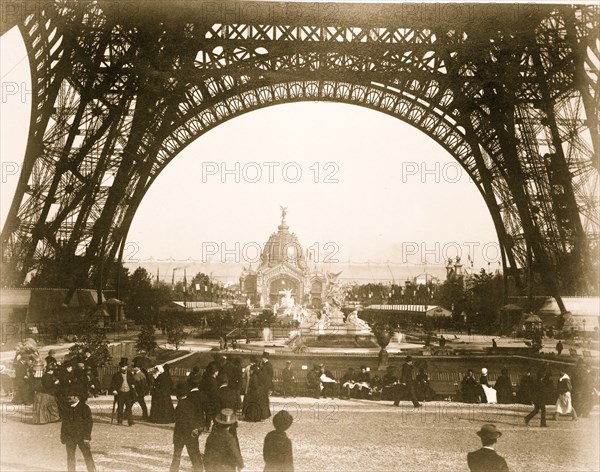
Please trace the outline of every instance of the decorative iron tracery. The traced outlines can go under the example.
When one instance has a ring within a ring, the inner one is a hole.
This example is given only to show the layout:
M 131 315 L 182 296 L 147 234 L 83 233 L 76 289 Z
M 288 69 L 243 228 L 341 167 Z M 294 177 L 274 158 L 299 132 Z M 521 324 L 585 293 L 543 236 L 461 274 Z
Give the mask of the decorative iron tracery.
M 10 283 L 19 283 L 43 261 L 58 261 L 73 272 L 93 273 L 105 258 L 113 259 L 124 245 L 127 232 L 139 203 L 160 172 L 187 144 L 219 124 L 238 115 L 273 104 L 309 100 L 337 101 L 367 107 L 395 116 L 422 130 L 449 151 L 470 175 L 488 205 L 498 234 L 506 273 L 531 264 L 560 303 L 560 292 L 594 291 L 600 220 L 598 213 L 598 57 L 598 8 L 590 6 L 538 6 L 534 8 L 485 6 L 468 8 L 466 18 L 444 19 L 444 5 L 413 10 L 404 5 L 381 5 L 368 16 L 358 6 L 286 4 L 278 15 L 278 5 L 257 4 L 268 13 L 252 21 L 239 2 L 230 2 L 231 11 L 208 12 L 208 3 L 183 4 L 180 13 L 168 11 L 160 3 L 148 1 L 137 15 L 121 11 L 113 1 L 48 2 L 18 23 L 29 53 L 34 90 L 28 146 L 17 191 L 2 233 L 3 268 L 14 275 Z M 479 15 L 488 21 L 468 22 L 468 18 Z M 75 269 L 74 259 L 79 258 L 83 268 Z

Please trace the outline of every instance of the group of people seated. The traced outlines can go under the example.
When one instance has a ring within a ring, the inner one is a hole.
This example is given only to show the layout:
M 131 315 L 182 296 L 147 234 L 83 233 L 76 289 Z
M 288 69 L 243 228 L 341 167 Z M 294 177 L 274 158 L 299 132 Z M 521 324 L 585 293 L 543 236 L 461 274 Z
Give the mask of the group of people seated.
M 359 370 L 349 367 L 338 381 L 330 369 L 325 369 L 324 364 L 314 365 L 312 370 L 308 372 L 306 379 L 307 385 L 315 398 L 326 397 L 332 398 L 337 397 L 344 399 L 358 399 L 389 400 L 394 399 L 398 396 L 399 380 L 401 376 L 398 371 L 398 366 L 389 365 L 386 372 L 383 376 L 371 375 L 369 367 L 362 365 Z M 430 384 L 429 376 L 422 366 L 415 377 L 413 385 L 418 401 L 429 401 L 433 400 L 435 393 Z M 408 400 L 409 395 L 405 395 Z

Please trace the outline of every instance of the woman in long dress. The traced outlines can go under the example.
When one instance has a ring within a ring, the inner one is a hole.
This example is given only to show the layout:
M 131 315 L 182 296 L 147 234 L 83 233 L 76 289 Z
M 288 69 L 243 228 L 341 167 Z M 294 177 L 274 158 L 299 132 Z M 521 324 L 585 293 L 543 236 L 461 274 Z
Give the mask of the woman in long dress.
M 269 392 L 270 388 L 271 380 L 266 369 L 261 368 L 258 375 L 259 383 L 259 389 L 260 417 L 261 420 L 266 420 L 271 416 L 270 405 Z
M 499 404 L 513 404 L 513 394 L 512 383 L 508 374 L 508 370 L 504 367 L 501 371 L 501 375 L 498 377 L 494 386 L 497 393 L 497 399 Z
M 482 368 L 481 370 L 480 383 L 482 391 L 481 398 L 481 402 L 484 403 L 494 404 L 498 402 L 497 401 L 496 390 L 489 385 L 488 372 L 487 368 Z
M 556 410 L 553 419 L 556 420 L 559 415 L 570 415 L 573 421 L 577 421 L 577 414 L 573 406 L 571 396 L 572 386 L 570 378 L 564 370 L 561 370 L 561 376 L 558 382 L 557 387 L 558 398 L 556 405 Z
M 49 364 L 41 380 L 41 386 L 34 396 L 33 407 L 33 424 L 45 424 L 60 421 L 58 405 L 56 398 L 56 390 L 59 382 L 57 377 L 54 373 L 54 368 L 53 364 Z
M 154 382 L 151 404 L 150 421 L 154 423 L 164 424 L 173 423 L 175 420 L 174 413 L 174 409 L 171 397 L 171 392 L 173 388 L 173 382 L 170 373 L 168 363 L 163 366 L 157 366 L 157 373 Z
M 261 402 L 263 399 L 261 395 L 261 383 L 259 377 L 260 368 L 256 365 L 251 365 L 249 373 L 247 390 L 243 401 L 243 415 L 245 421 L 254 422 L 261 421 L 262 413 Z

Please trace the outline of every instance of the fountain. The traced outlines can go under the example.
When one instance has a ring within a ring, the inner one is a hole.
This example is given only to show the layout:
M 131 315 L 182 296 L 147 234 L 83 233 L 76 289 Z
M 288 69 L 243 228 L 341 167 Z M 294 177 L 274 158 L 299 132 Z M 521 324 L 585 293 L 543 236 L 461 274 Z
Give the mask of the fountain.
M 297 319 L 300 323 L 299 333 L 305 346 L 334 347 L 377 347 L 376 339 L 367 323 L 359 318 L 356 309 L 345 318 L 341 308 L 343 304 L 343 296 L 338 279 L 340 273 L 327 273 L 328 285 L 328 291 L 326 295 L 324 307 L 319 313 L 305 308 L 296 309 Z

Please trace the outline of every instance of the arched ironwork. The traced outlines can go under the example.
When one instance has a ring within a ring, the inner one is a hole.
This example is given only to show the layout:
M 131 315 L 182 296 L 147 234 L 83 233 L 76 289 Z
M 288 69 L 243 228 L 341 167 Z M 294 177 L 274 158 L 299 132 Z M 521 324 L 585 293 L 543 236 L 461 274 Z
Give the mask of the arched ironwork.
M 500 243 L 505 272 L 515 275 L 519 267 L 530 266 L 560 303 L 560 293 L 590 293 L 597 288 L 598 212 L 599 145 L 598 140 L 598 8 L 593 6 L 403 4 L 363 5 L 225 2 L 175 2 L 171 7 L 154 0 L 128 5 L 104 0 L 77 2 L 54 0 L 13 18 L 25 39 L 32 71 L 33 97 L 28 146 L 16 194 L 2 232 L 3 283 L 21 283 L 29 272 L 48 262 L 58 263 L 78 281 L 96 270 L 103 260 L 114 258 L 123 247 L 131 221 L 146 192 L 164 167 L 190 142 L 221 123 L 252 110 L 276 104 L 310 100 L 335 101 L 367 107 L 394 116 L 418 128 L 444 147 L 466 169 L 490 209 Z

